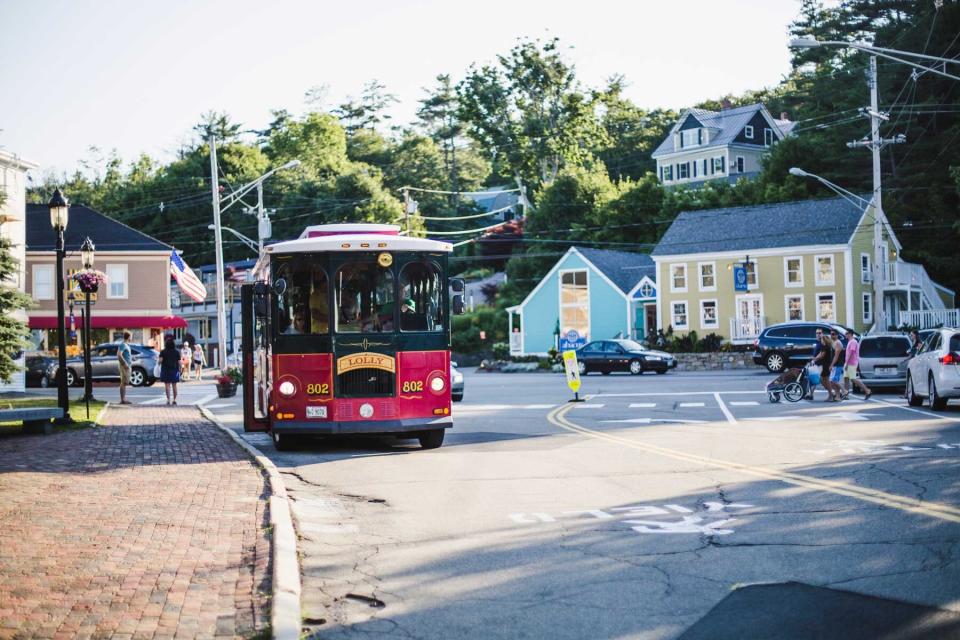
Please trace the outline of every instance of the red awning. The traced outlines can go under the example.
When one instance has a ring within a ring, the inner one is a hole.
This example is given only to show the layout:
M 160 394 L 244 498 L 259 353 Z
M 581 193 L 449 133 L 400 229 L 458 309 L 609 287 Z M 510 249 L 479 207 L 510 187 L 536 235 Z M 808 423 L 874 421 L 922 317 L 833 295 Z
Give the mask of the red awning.
M 187 328 L 188 324 L 183 318 L 176 316 L 120 316 L 100 315 L 91 313 L 91 327 L 95 329 L 159 328 Z M 30 329 L 57 329 L 57 316 L 29 316 L 28 323 Z M 75 316 L 76 327 L 80 329 L 81 317 L 78 312 Z M 65 321 L 69 327 L 69 315 Z

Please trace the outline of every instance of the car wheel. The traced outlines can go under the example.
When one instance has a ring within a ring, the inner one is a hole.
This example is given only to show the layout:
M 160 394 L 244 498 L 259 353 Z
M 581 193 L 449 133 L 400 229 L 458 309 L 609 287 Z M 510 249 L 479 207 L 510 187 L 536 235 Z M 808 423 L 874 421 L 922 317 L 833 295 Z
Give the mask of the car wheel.
M 137 387 L 144 386 L 146 382 L 146 374 L 145 370 L 140 367 L 134 367 L 131 371 L 129 381 L 132 386 Z
M 42 388 L 48 388 L 50 385 L 50 380 L 47 375 L 43 375 L 42 377 L 41 375 L 39 382 L 39 386 Z
M 68 387 L 79 386 L 80 382 L 78 377 L 72 369 L 66 369 L 66 381 Z
M 580 375 L 586 375 L 587 373 L 587 367 L 585 363 L 586 362 L 580 361 L 578 363 L 578 370 Z
M 419 442 L 422 449 L 432 449 L 439 448 L 443 442 L 445 434 L 445 429 L 434 429 L 429 431 L 423 432 L 418 436 Z
M 918 407 L 922 405 L 923 399 L 915 393 L 914 383 L 911 376 L 908 373 L 905 395 L 909 405 L 913 407 Z
M 629 367 L 629 370 L 632 375 L 639 375 L 643 373 L 643 366 L 641 361 L 637 360 L 631 360 Z
M 939 396 L 936 389 L 934 378 L 931 373 L 928 382 L 928 399 L 930 408 L 935 411 L 941 411 L 945 410 L 947 402 L 946 399 Z
M 461 393 L 459 394 L 452 394 L 450 399 L 454 402 L 459 402 L 463 400 L 463 394 Z
M 779 352 L 774 351 L 766 354 L 764 361 L 765 365 L 769 372 L 774 373 L 779 373 L 783 371 L 785 367 L 785 359 L 783 354 Z

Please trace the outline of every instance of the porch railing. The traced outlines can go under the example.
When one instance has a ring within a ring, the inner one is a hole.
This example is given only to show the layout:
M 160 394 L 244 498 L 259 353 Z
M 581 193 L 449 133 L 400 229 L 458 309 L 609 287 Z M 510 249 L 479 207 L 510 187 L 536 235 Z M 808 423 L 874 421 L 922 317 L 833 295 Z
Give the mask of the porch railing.
M 900 311 L 899 324 L 924 329 L 940 327 L 956 327 L 960 326 L 960 309 L 929 309 L 925 310 Z
M 929 276 L 923 265 L 896 260 L 886 264 L 885 269 L 886 287 L 903 287 L 914 290 L 920 290 L 927 301 L 927 307 L 934 309 L 943 309 L 943 302 L 933 285 L 933 281 Z
M 522 349 L 521 340 L 521 336 L 520 332 L 511 332 L 509 341 L 510 353 L 512 355 L 520 355 Z
M 751 342 L 758 337 L 766 326 L 766 317 L 746 318 L 739 318 L 735 317 L 729 319 L 730 338 L 731 342 Z

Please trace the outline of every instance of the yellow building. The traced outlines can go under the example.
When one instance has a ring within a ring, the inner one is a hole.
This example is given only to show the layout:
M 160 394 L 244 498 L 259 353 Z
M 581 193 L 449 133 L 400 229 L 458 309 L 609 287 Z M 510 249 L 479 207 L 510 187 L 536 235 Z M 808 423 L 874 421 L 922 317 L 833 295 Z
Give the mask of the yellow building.
M 882 329 L 895 327 L 920 313 L 933 317 L 952 308 L 954 292 L 932 281 L 922 266 L 899 260 L 901 246 L 891 228 L 885 224 L 882 233 L 885 263 L 875 270 L 873 206 L 861 207 L 844 198 L 836 198 L 680 213 L 652 253 L 656 266 L 658 325 L 680 334 L 696 331 L 699 336 L 715 333 L 736 344 L 751 343 L 767 325 L 793 321 L 824 321 L 842 324 L 863 333 L 878 323 L 874 278 L 883 277 Z

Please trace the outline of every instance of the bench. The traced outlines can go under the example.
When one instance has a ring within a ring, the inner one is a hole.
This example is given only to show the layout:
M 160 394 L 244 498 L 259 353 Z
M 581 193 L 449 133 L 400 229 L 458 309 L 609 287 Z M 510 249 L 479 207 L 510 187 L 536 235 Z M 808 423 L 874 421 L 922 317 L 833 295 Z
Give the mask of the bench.
M 0 422 L 23 421 L 24 433 L 40 434 L 47 435 L 52 433 L 53 427 L 51 420 L 63 417 L 63 409 L 59 407 L 37 407 L 35 408 L 0 409 Z

